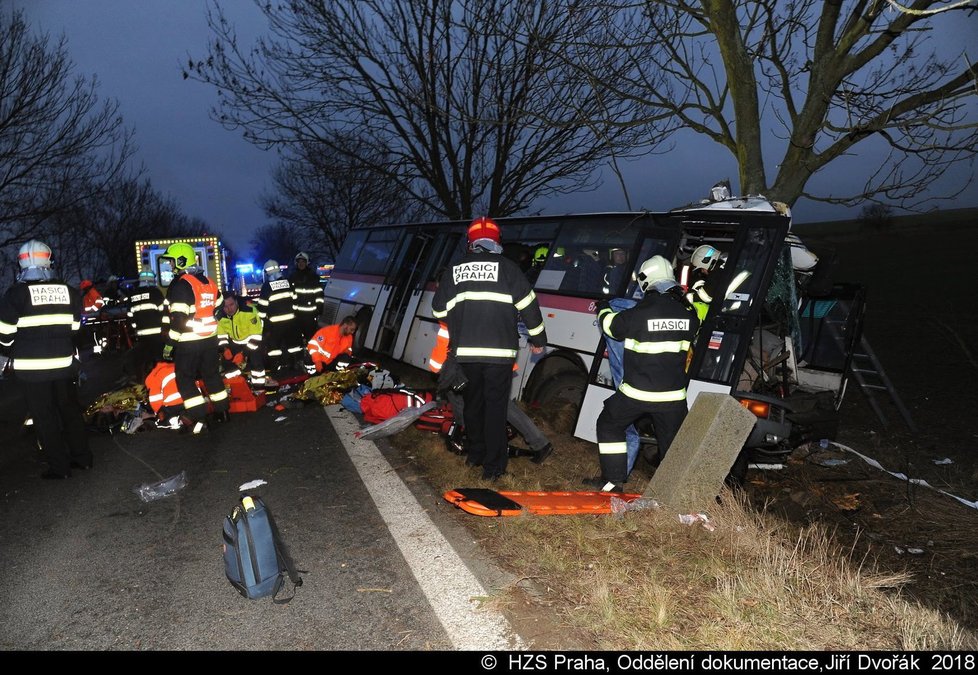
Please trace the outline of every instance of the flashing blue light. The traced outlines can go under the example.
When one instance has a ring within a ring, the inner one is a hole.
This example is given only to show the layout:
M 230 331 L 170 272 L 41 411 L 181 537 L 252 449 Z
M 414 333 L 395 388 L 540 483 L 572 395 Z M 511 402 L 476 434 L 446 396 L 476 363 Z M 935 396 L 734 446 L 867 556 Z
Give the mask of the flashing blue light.
M 254 270 L 254 265 L 251 263 L 242 263 L 234 265 L 239 274 L 252 273 Z

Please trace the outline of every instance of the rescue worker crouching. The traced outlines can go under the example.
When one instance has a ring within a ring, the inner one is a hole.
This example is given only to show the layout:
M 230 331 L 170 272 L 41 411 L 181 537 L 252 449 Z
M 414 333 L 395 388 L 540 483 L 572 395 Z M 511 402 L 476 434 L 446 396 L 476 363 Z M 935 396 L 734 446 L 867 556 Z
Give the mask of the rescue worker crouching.
M 436 335 L 436 341 L 428 360 L 428 367 L 431 372 L 438 374 L 437 390 L 448 402 L 451 407 L 455 421 L 445 439 L 446 447 L 455 454 L 464 454 L 466 444 L 464 440 L 464 400 L 461 392 L 468 382 L 450 351 L 450 342 L 448 329 L 444 322 L 439 322 L 439 329 Z M 551 442 L 513 398 L 509 398 L 507 406 L 507 423 L 521 435 L 528 446 L 529 450 L 508 446 L 509 457 L 528 456 L 533 463 L 542 463 L 552 454 L 554 449 Z M 514 375 L 519 368 L 515 362 L 512 368 Z
M 337 359 L 342 356 L 352 357 L 353 353 L 352 347 L 354 335 L 358 327 L 356 320 L 353 316 L 346 316 L 339 324 L 329 325 L 318 330 L 307 343 L 305 365 L 306 370 L 310 375 L 328 370 L 335 370 L 338 364 Z
M 48 467 L 40 476 L 44 479 L 64 479 L 70 477 L 72 469 L 90 469 L 94 463 L 77 391 L 78 363 L 77 350 L 81 319 L 82 300 L 80 292 L 57 278 L 51 268 L 51 249 L 41 241 L 31 240 L 21 246 L 18 256 L 20 273 L 16 281 L 0 299 L 0 351 L 12 359 L 12 371 L 26 400 L 36 435 Z
M 502 255 L 499 226 L 485 217 L 474 220 L 468 230 L 468 253 L 443 274 L 432 301 L 432 316 L 448 325 L 454 356 L 468 381 L 463 391 L 465 427 L 468 439 L 467 461 L 470 465 L 483 467 L 482 479 L 495 481 L 505 474 L 508 458 L 506 423 L 513 368 L 519 345 L 517 324 L 521 316 L 526 326 L 533 353 L 542 353 L 547 341 L 543 318 L 535 295 L 526 277 L 515 263 Z
M 176 276 L 169 288 L 168 294 L 170 325 L 163 357 L 174 361 L 176 383 L 184 402 L 185 416 L 195 435 L 204 431 L 208 400 L 212 406 L 217 420 L 229 419 L 229 398 L 220 373 L 217 353 L 218 329 L 215 313 L 223 298 L 215 283 L 198 268 L 194 249 L 187 243 L 179 242 L 170 245 L 162 257 L 171 260 Z M 198 389 L 197 379 L 203 382 L 207 394 Z
M 254 387 L 264 387 L 266 383 L 266 375 L 262 345 L 263 324 L 257 308 L 246 302 L 242 303 L 235 295 L 230 295 L 224 299 L 218 322 L 218 346 L 222 356 L 226 379 L 240 374 L 240 369 L 246 364 L 250 371 L 249 376 L 250 384 Z
M 599 327 L 609 338 L 624 341 L 623 376 L 621 385 L 605 402 L 596 424 L 601 473 L 601 477 L 585 479 L 583 483 L 607 492 L 622 492 L 627 470 L 625 429 L 647 413 L 652 418 L 660 463 L 687 414 L 686 393 L 688 378 L 686 371 L 687 356 L 699 327 L 699 319 L 676 282 L 671 264 L 662 256 L 654 256 L 641 265 L 637 280 L 645 295 L 633 308 L 616 312 L 602 302 L 598 314 Z

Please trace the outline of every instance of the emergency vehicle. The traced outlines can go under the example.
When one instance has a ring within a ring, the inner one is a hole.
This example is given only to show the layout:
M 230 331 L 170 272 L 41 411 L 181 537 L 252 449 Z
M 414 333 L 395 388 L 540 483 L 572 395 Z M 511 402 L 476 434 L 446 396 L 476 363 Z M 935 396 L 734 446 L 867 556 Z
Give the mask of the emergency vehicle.
M 156 275 L 157 281 L 164 293 L 174 278 L 174 273 L 169 260 L 161 258 L 171 244 L 181 242 L 191 244 L 197 255 L 197 263 L 208 277 L 213 280 L 222 292 L 226 291 L 229 280 L 227 272 L 227 251 L 218 238 L 210 235 L 195 237 L 135 241 L 137 273 L 146 270 L 152 271 Z
M 567 403 L 578 408 L 575 436 L 596 442 L 595 421 L 613 387 L 604 339 L 595 321 L 598 302 L 614 297 L 634 297 L 638 291 L 634 272 L 649 257 L 660 254 L 681 267 L 697 247 L 708 243 L 727 255 L 716 282 L 727 291 L 712 301 L 691 354 L 688 404 L 704 391 L 730 393 L 759 418 L 747 444 L 753 461 L 781 459 L 801 442 L 836 436 L 838 409 L 845 392 L 853 349 L 860 339 L 864 297 L 861 286 L 833 283 L 813 261 L 817 258 L 791 234 L 789 208 L 761 198 L 735 198 L 662 212 L 640 212 L 499 218 L 504 247 L 523 246 L 531 252 L 534 264 L 527 270 L 543 313 L 549 342 L 543 355 L 533 356 L 522 338 L 512 396 L 547 407 Z M 360 324 L 354 349 L 369 349 L 424 369 L 438 329 L 430 304 L 440 273 L 465 254 L 467 220 L 443 222 L 355 228 L 348 234 L 325 290 L 325 318 L 332 322 L 353 314 Z M 612 267 L 624 257 L 624 273 Z

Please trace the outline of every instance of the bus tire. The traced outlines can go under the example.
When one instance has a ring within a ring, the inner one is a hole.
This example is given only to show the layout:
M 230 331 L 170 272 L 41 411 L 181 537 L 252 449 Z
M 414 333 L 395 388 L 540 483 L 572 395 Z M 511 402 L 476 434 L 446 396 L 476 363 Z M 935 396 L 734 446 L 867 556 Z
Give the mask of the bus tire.
M 541 407 L 548 408 L 571 404 L 576 410 L 580 407 L 586 387 L 586 375 L 582 373 L 563 371 L 549 378 L 540 384 L 536 397 Z
M 372 312 L 366 308 L 361 308 L 355 315 L 357 325 L 357 329 L 354 335 L 352 348 L 355 353 L 362 353 L 365 349 L 365 340 L 372 317 Z

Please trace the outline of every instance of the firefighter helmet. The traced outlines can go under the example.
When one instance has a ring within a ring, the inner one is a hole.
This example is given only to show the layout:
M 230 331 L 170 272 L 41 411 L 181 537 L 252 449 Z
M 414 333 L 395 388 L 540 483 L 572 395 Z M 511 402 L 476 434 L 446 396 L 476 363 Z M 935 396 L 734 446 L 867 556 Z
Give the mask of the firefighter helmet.
M 298 252 L 293 260 L 297 261 L 301 259 L 305 260 L 308 263 L 310 259 L 307 253 L 303 252 Z
M 534 264 L 540 266 L 545 264 L 549 255 L 549 247 L 545 245 L 541 245 L 536 248 L 534 252 L 533 261 Z
M 656 255 L 645 261 L 641 266 L 637 276 L 639 284 L 643 292 L 647 292 L 656 282 L 667 280 L 675 282 L 674 273 L 671 264 L 662 256 Z
M 474 220 L 470 225 L 468 229 L 468 242 L 471 244 L 480 239 L 489 239 L 498 244 L 500 241 L 500 231 L 498 225 L 488 217 L 481 217 Z
M 51 264 L 51 249 L 45 244 L 37 240 L 33 239 L 21 245 L 18 256 L 20 269 L 37 268 L 50 268 Z
M 694 267 L 709 272 L 721 265 L 725 262 L 726 256 L 714 247 L 710 245 L 701 245 L 694 250 L 689 263 Z
M 170 245 L 161 257 L 173 260 L 173 266 L 175 270 L 180 271 L 197 266 L 196 257 L 196 252 L 190 244 L 183 242 L 178 242 Z
M 281 268 L 278 262 L 273 259 L 269 259 L 263 266 L 263 274 L 267 280 L 275 280 L 281 277 Z

